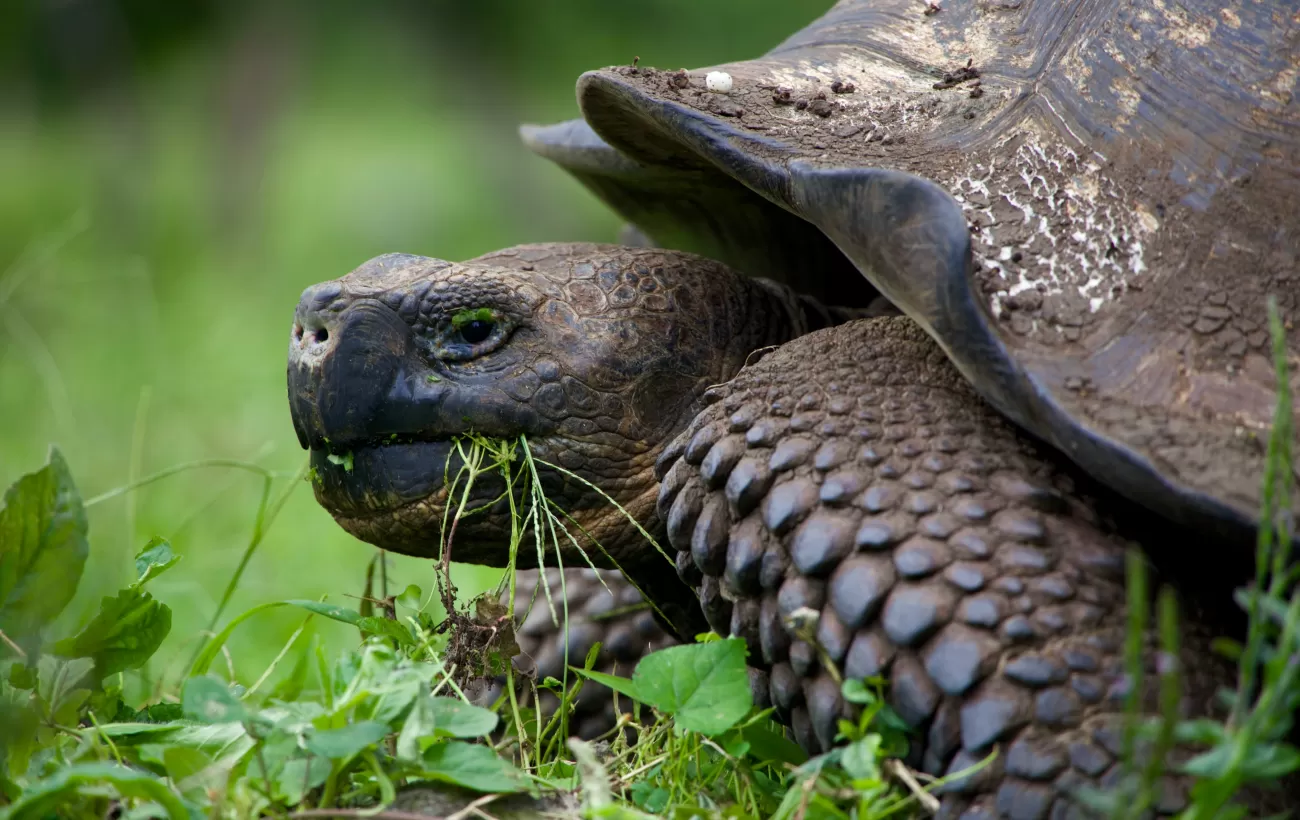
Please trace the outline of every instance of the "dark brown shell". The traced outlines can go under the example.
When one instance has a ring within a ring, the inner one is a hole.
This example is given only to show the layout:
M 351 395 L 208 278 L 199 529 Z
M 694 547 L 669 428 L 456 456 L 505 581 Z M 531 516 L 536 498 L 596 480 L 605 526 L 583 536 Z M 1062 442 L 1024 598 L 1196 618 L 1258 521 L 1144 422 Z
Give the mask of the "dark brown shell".
M 755 275 L 777 278 L 832 302 L 864 299 L 857 272 L 929 332 L 985 398 L 1004 414 L 1060 450 L 1100 480 L 1166 516 L 1234 541 L 1246 541 L 1257 517 L 1265 447 L 1275 402 L 1265 299 L 1276 296 L 1288 326 L 1300 316 L 1300 14 L 1293 3 L 1042 0 L 940 2 L 938 9 L 916 0 L 847 0 L 762 58 L 716 67 L 733 77 L 729 95 L 706 91 L 705 71 L 667 72 L 626 67 L 590 72 L 578 82 L 584 120 L 524 131 L 531 148 L 565 166 L 656 242 L 716 257 Z M 1300 389 L 1300 333 L 1290 326 L 1291 383 Z

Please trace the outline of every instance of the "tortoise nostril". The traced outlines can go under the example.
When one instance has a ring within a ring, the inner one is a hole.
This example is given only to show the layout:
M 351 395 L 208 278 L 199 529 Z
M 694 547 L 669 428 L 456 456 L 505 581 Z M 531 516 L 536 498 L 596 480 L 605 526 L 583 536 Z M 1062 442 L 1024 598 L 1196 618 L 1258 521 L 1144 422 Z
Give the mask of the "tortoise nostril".
M 329 331 L 323 327 L 315 330 L 314 333 L 314 338 L 317 344 L 326 342 L 329 337 Z
M 301 342 L 303 337 L 303 328 L 301 324 L 295 323 L 292 330 L 292 337 L 295 342 Z

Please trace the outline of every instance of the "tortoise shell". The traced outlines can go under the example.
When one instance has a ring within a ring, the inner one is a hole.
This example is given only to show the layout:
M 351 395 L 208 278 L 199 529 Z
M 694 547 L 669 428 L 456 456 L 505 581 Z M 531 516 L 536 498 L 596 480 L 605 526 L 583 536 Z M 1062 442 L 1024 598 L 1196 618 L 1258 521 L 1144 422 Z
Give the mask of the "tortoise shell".
M 1300 388 L 1300 336 L 1292 325 L 1300 314 L 1300 8 L 1293 3 L 1138 0 L 1115 4 L 1096 0 L 846 0 L 761 58 L 688 73 L 622 66 L 586 73 L 577 85 L 584 120 L 522 129 L 528 146 L 569 170 L 656 244 L 692 250 L 840 304 L 864 303 L 875 288 L 928 331 L 980 393 L 1002 413 L 1064 453 L 1102 482 L 1175 521 L 1233 542 L 1249 539 L 1258 517 L 1266 446 L 1277 400 L 1266 301 L 1275 296 L 1287 329 L 1291 389 Z M 709 91 L 713 71 L 729 74 L 729 92 Z

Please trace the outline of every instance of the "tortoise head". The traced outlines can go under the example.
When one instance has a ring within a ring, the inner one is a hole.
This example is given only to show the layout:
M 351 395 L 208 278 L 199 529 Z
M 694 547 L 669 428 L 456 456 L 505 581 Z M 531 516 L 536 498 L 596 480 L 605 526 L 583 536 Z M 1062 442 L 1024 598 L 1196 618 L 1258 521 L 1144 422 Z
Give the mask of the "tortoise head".
M 781 321 L 753 321 L 758 310 L 776 316 L 781 291 L 746 280 L 718 263 L 681 253 L 594 245 L 540 245 L 510 249 L 461 264 L 396 253 L 375 258 L 342 278 L 313 286 L 304 291 L 295 313 L 288 360 L 289 397 L 295 430 L 311 457 L 316 497 L 351 534 L 384 549 L 421 556 L 437 555 L 448 504 L 447 480 L 459 474 L 466 451 L 455 439 L 469 433 L 513 442 L 525 437 L 547 497 L 572 516 L 576 538 L 592 537 L 621 564 L 651 553 L 602 492 L 643 523 L 652 521 L 657 488 L 652 468 L 663 447 L 698 411 L 705 388 L 733 376 L 753 349 L 788 338 Z M 511 523 L 504 475 L 489 469 L 476 479 L 455 534 L 455 560 L 504 566 Z M 518 564 L 526 566 L 536 561 L 536 550 L 523 550 Z M 598 561 L 603 556 L 588 543 L 583 546 Z

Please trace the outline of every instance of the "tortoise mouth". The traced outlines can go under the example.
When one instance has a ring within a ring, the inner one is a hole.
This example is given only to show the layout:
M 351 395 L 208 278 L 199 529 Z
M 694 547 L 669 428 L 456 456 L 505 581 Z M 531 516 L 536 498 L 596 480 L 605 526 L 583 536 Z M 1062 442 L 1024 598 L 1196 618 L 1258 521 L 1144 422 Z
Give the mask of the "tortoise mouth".
M 378 548 L 419 557 L 436 557 L 444 540 L 444 527 L 450 524 L 448 513 L 449 494 L 448 481 L 455 481 L 464 465 L 461 447 L 453 437 L 430 440 L 393 440 L 380 443 L 365 443 L 339 453 L 322 448 L 311 449 L 312 482 L 317 500 L 346 532 Z M 451 504 L 464 520 L 456 530 L 457 560 L 491 564 L 504 562 L 509 510 L 505 480 L 495 469 L 477 475 L 460 511 L 462 497 L 458 486 Z
M 343 526 L 378 547 L 394 549 L 386 540 L 400 529 L 412 527 L 409 517 L 423 511 L 435 516 L 428 525 L 441 527 L 447 480 L 454 480 L 464 465 L 457 436 L 475 430 L 498 437 L 536 429 L 531 417 L 497 395 L 483 379 L 465 383 L 436 372 L 422 356 L 410 328 L 393 309 L 372 299 L 361 299 L 334 316 L 313 307 L 320 300 L 311 289 L 298 310 L 288 361 L 287 376 L 290 413 L 300 444 L 309 451 L 315 497 Z M 501 480 L 489 473 L 478 478 L 468 500 L 474 510 L 484 501 L 500 495 Z M 312 326 L 314 342 L 308 345 L 298 328 Z M 437 536 L 419 522 L 421 540 Z M 337 293 L 328 284 L 313 287 L 328 295 Z M 347 521 L 363 527 L 367 535 L 360 535 Z M 384 518 L 392 519 L 385 530 Z
M 462 464 L 451 437 L 429 440 L 392 439 L 387 441 L 360 443 L 350 447 L 312 447 L 310 458 L 313 485 L 319 502 L 338 517 L 369 518 L 384 515 L 444 493 L 446 475 L 455 476 Z

